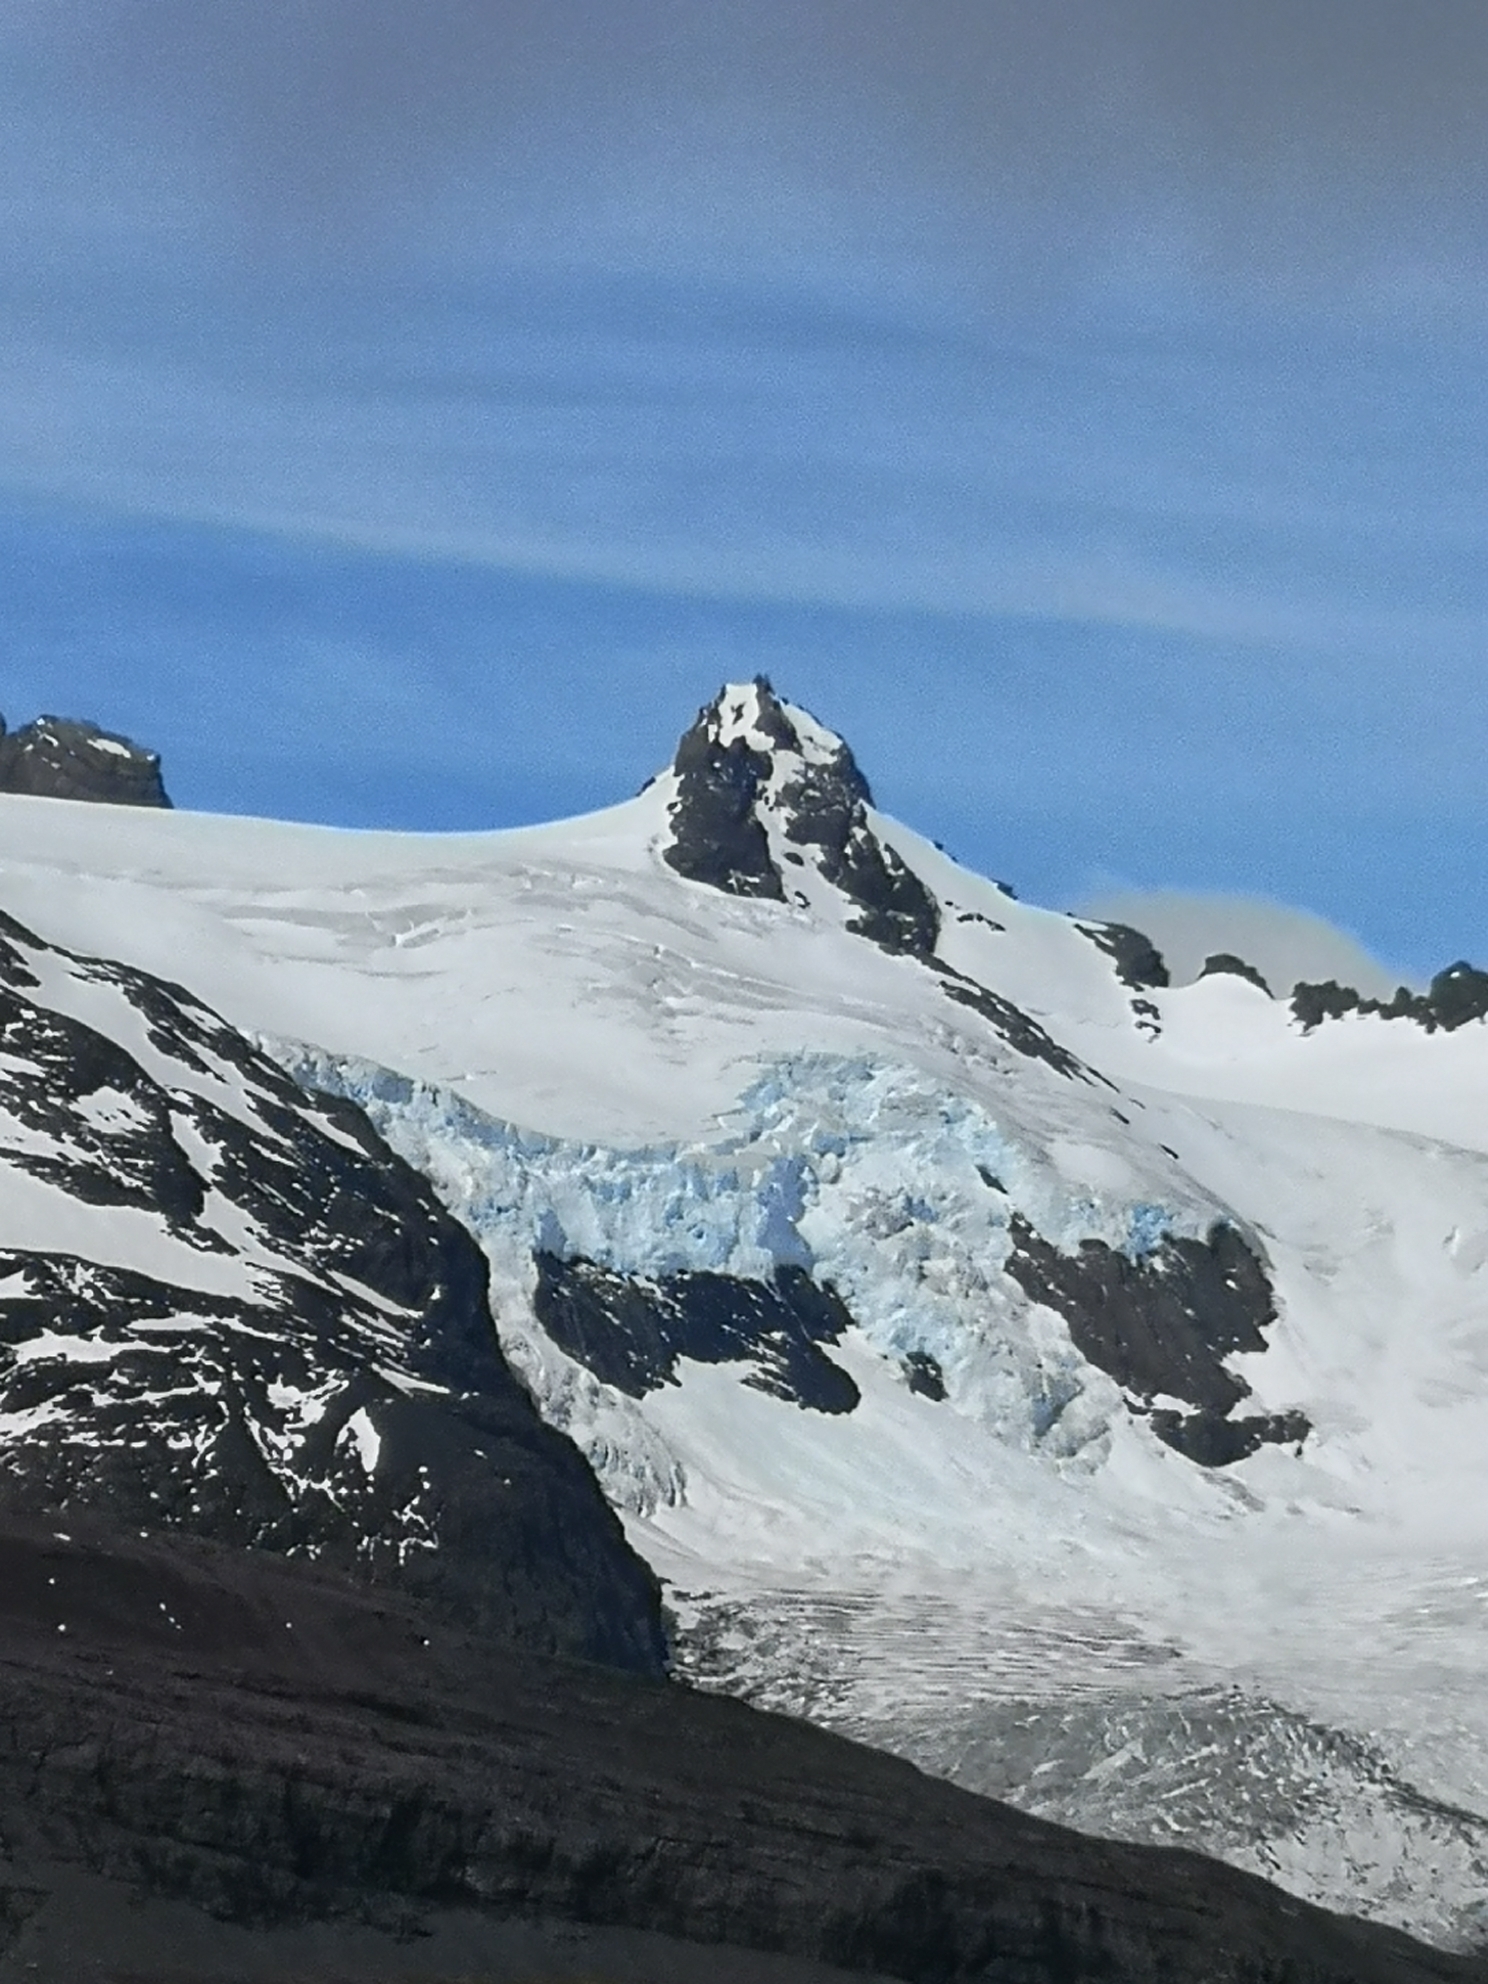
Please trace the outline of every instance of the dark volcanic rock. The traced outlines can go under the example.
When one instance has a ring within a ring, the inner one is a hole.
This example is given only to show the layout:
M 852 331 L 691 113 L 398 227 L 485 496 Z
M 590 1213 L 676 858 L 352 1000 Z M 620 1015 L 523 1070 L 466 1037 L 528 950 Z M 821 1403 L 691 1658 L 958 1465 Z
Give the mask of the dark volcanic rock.
M 210 1924 L 373 1923 L 408 1938 L 435 1912 L 493 1926 L 528 1919 L 585 1924 L 594 1980 L 609 1977 L 603 1929 L 631 1928 L 718 1947 L 718 1978 L 744 1977 L 727 1952 L 755 1950 L 923 1984 L 1483 1984 L 1485 1967 L 1319 1911 L 1237 1871 L 1182 1853 L 1088 1839 L 922 1776 L 907 1764 L 736 1702 L 514 1650 L 443 1629 L 404 1598 L 270 1558 L 174 1539 L 136 1540 L 83 1519 L 62 1535 L 0 1518 L 0 1789 L 8 1917 L 26 1917 L 84 1871 L 192 1905 L 195 1947 L 210 1950 Z M 47 1952 L 17 1926 L 14 1972 L 0 1953 L 2 1984 Z M 122 1952 L 102 1948 L 99 1967 L 71 1978 L 118 1977 Z M 491 1963 L 466 1974 L 512 1975 Z
M 116 734 L 103 731 L 94 724 L 45 715 L 19 730 L 8 734 L 0 718 L 0 791 L 69 799 L 161 808 L 171 804 L 163 786 L 159 756 Z
M 488 1308 L 485 1257 L 416 1173 L 389 1150 L 354 1104 L 304 1092 L 261 1052 L 183 990 L 117 964 L 79 958 L 0 918 L 0 1103 L 11 1128 L 0 1156 L 11 1201 L 34 1207 L 0 1258 L 0 1512 L 99 1513 L 140 1529 L 176 1528 L 222 1543 L 301 1555 L 424 1595 L 444 1616 L 550 1648 L 660 1672 L 665 1654 L 655 1580 L 628 1548 L 581 1455 L 543 1422 L 502 1358 Z
M 1300 982 L 1293 988 L 1292 1011 L 1309 1033 L 1325 1020 L 1354 1012 L 1390 1019 L 1408 1019 L 1428 1032 L 1453 1031 L 1469 1022 L 1488 1018 L 1488 974 L 1461 959 L 1434 976 L 1425 994 L 1414 993 L 1401 985 L 1388 1001 L 1362 997 L 1357 990 L 1332 980 L 1317 983 Z
M 1207 956 L 1198 975 L 1200 979 L 1213 975 L 1226 974 L 1241 977 L 1262 990 L 1268 997 L 1272 996 L 1270 985 L 1258 969 L 1239 956 L 1229 953 L 1218 953 Z
M 1138 1260 L 1098 1240 L 1086 1239 L 1075 1254 L 1065 1253 L 1040 1236 L 1019 1214 L 1010 1221 L 1013 1246 L 1005 1266 L 1027 1294 L 1065 1317 L 1075 1348 L 1142 1402 L 1165 1396 L 1182 1400 L 1195 1409 L 1185 1414 L 1168 1408 L 1151 1411 L 1151 1427 L 1166 1443 L 1201 1465 L 1228 1465 L 1266 1444 L 1295 1444 L 1311 1430 L 1299 1412 L 1231 1418 L 1251 1388 L 1224 1363 L 1235 1352 L 1255 1352 L 1266 1348 L 1265 1330 L 1275 1319 L 1274 1295 L 1262 1264 L 1234 1227 L 1217 1223 L 1204 1241 L 1169 1237 Z
M 746 1384 L 823 1413 L 848 1413 L 859 1404 L 859 1390 L 849 1374 L 824 1354 L 819 1345 L 838 1342 L 853 1320 L 833 1287 L 817 1285 L 802 1268 L 782 1265 L 768 1282 L 709 1272 L 685 1272 L 651 1278 L 621 1274 L 581 1258 L 567 1260 L 540 1250 L 533 1312 L 553 1341 L 603 1381 L 636 1398 L 675 1380 L 680 1358 L 706 1363 L 745 1362 L 752 1365 Z

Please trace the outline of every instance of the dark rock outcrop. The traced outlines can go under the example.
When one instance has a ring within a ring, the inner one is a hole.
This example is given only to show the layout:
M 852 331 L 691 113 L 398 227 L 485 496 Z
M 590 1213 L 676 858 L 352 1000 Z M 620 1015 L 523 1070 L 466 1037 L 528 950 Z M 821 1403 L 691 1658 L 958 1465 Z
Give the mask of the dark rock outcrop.
M 1293 990 L 1292 1011 L 1307 1033 L 1327 1019 L 1354 1013 L 1412 1021 L 1427 1032 L 1453 1031 L 1467 1023 L 1488 1018 L 1488 973 L 1461 959 L 1434 976 L 1424 995 L 1401 985 L 1388 1001 L 1364 997 L 1354 988 L 1342 985 L 1337 981 L 1299 982 Z
M 771 767 L 768 755 L 737 736 L 722 742 L 716 704 L 704 708 L 680 741 L 674 760 L 678 795 L 671 812 L 671 837 L 662 851 L 664 860 L 681 876 L 734 895 L 784 900 L 784 887 L 756 807 Z
M 1042 1025 L 1009 1000 L 992 991 L 974 979 L 935 958 L 929 966 L 939 974 L 944 994 L 955 1002 L 974 1011 L 989 1022 L 1006 1043 L 1028 1058 L 1040 1060 L 1060 1074 L 1070 1078 L 1089 1079 L 1089 1072 L 1077 1056 L 1052 1037 Z
M 678 786 L 663 857 L 678 873 L 734 894 L 785 898 L 782 862 L 792 860 L 792 849 L 809 850 L 821 875 L 854 906 L 849 928 L 890 951 L 925 957 L 933 953 L 939 932 L 939 909 L 933 897 L 901 859 L 875 836 L 867 817 L 872 794 L 848 747 L 839 739 L 807 748 L 788 711 L 762 676 L 740 692 L 721 691 L 682 738 L 673 764 Z
M 918 1349 L 910 1351 L 903 1360 L 904 1376 L 909 1389 L 935 1402 L 944 1401 L 947 1395 L 942 1368 L 936 1358 L 923 1350 Z
M 1065 1077 L 1089 1077 L 1082 1063 L 1017 1006 L 937 956 L 942 924 L 942 906 L 927 885 L 873 828 L 871 791 L 847 743 L 781 702 L 765 677 L 720 693 L 681 739 L 673 769 L 678 783 L 662 858 L 679 874 L 731 894 L 784 900 L 788 869 L 810 867 L 845 900 L 847 929 L 892 955 L 914 959 L 938 973 L 945 996 L 982 1016 L 1016 1052 L 1041 1060 Z M 1088 932 L 1105 946 L 1105 932 L 1133 964 L 1145 939 L 1118 926 L 1091 925 Z
M 385 1145 L 354 1104 L 302 1091 L 265 1055 L 182 989 L 116 964 L 74 956 L 0 919 L 0 1102 L 11 1127 L 0 1160 L 8 1202 L 34 1207 L 0 1251 L 0 1513 L 96 1513 L 135 1528 L 180 1530 L 223 1544 L 296 1554 L 422 1595 L 443 1615 L 525 1643 L 659 1672 L 666 1660 L 655 1579 L 630 1549 L 577 1449 L 545 1425 L 502 1357 L 488 1308 L 485 1257 L 424 1181 Z
M 1076 928 L 1114 961 L 1118 979 L 1130 989 L 1165 988 L 1170 985 L 1170 974 L 1162 954 L 1144 933 L 1128 925 L 1110 922 L 1088 922 L 1076 920 Z
M 1233 975 L 1244 979 L 1265 993 L 1269 997 L 1273 996 L 1270 985 L 1258 969 L 1239 956 L 1229 953 L 1216 953 L 1207 956 L 1198 975 L 1199 979 L 1215 975 Z
M 44 715 L 15 732 L 7 732 L 0 717 L 0 791 L 68 799 L 160 808 L 172 805 L 163 785 L 159 756 L 120 735 L 104 731 L 92 723 Z
M 538 1278 L 533 1300 L 535 1315 L 554 1342 L 603 1381 L 636 1398 L 675 1381 L 678 1361 L 748 1363 L 747 1385 L 827 1414 L 852 1412 L 861 1398 L 854 1380 L 819 1347 L 839 1341 L 853 1320 L 833 1287 L 816 1284 L 800 1266 L 780 1266 L 769 1281 L 698 1271 L 651 1277 L 625 1275 L 582 1258 L 564 1259 L 544 1250 L 536 1255 Z
M 414 1939 L 432 1917 L 492 1928 L 526 1920 L 583 1924 L 592 1980 L 649 1973 L 609 1968 L 605 1930 L 659 1931 L 687 1950 L 715 1945 L 718 1978 L 752 1976 L 731 1952 L 761 1951 L 757 1984 L 776 1974 L 762 1953 L 920 1984 L 1484 1984 L 1485 1967 L 1293 1901 L 1255 1878 L 1185 1853 L 1089 1839 L 940 1783 L 889 1757 L 729 1700 L 513 1650 L 442 1628 L 404 1597 L 264 1556 L 175 1539 L 138 1539 L 94 1523 L 25 1525 L 0 1518 L 0 1789 L 11 1956 L 0 1953 L 0 1984 L 33 1975 L 50 1896 L 82 1872 L 190 1906 L 195 1948 L 210 1951 L 212 1922 L 271 1930 L 322 1920 Z M 72 1968 L 75 1983 L 127 1973 L 129 1921 L 117 1913 L 124 1948 L 97 1949 L 97 1969 Z M 246 1974 L 202 1965 L 174 1979 Z M 492 1962 L 464 1974 L 507 1975 Z
M 1107 922 L 1089 923 L 1077 920 L 1075 927 L 1113 960 L 1118 978 L 1128 989 L 1140 995 L 1148 990 L 1166 988 L 1170 982 L 1169 970 L 1161 954 L 1144 933 L 1128 925 Z M 1156 1038 L 1161 1031 L 1161 1013 L 1156 1003 L 1146 996 L 1135 996 L 1129 1001 L 1137 1028 L 1147 1038 Z
M 848 928 L 890 952 L 926 959 L 933 955 L 940 933 L 940 908 L 934 897 L 903 860 L 874 833 L 866 813 L 873 803 L 870 789 L 845 741 L 837 740 L 834 751 L 814 760 L 795 750 L 800 765 L 781 787 L 780 802 L 786 839 L 794 845 L 814 850 L 820 873 L 856 907 Z M 755 686 L 775 702 L 766 682 Z M 784 724 L 789 721 L 776 701 L 774 707 Z
M 1231 1416 L 1251 1389 L 1224 1361 L 1234 1353 L 1262 1351 L 1276 1312 L 1269 1280 L 1260 1261 L 1233 1226 L 1216 1224 L 1205 1240 L 1170 1237 L 1136 1260 L 1098 1240 L 1087 1238 L 1073 1255 L 1058 1249 L 1015 1213 L 1009 1223 L 1013 1242 L 1005 1267 L 1027 1294 L 1064 1316 L 1077 1350 L 1122 1386 L 1164 1442 L 1203 1466 L 1226 1466 L 1269 1444 L 1297 1444 L 1311 1428 L 1302 1413 Z M 1183 1400 L 1192 1411 L 1150 1407 L 1159 1396 Z

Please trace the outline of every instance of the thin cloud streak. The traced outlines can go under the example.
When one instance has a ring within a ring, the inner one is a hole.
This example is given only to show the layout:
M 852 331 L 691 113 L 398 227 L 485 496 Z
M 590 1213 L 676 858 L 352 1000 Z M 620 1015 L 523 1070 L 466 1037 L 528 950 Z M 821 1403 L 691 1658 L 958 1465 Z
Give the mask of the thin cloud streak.
M 711 233 L 733 254 L 747 237 L 763 259 L 773 231 L 821 241 L 855 224 L 865 244 L 919 243 L 1005 306 L 1004 283 L 1063 288 L 1071 276 L 1128 291 L 1161 290 L 1168 279 L 1243 275 L 1311 290 L 1347 279 L 1388 288 L 1394 307 L 1441 307 L 1454 281 L 1480 284 L 1488 267 L 1488 228 L 1478 193 L 1488 153 L 1488 12 L 1475 0 L 1257 0 L 1243 9 L 1196 6 L 1189 0 L 922 0 L 723 0 L 702 10 L 675 0 L 543 0 L 261 0 L 255 8 L 201 8 L 180 0 L 80 0 L 68 10 L 14 9 L 0 34 L 27 90 L 109 155 L 120 183 L 197 201 L 202 228 L 224 252 L 291 253 L 331 262 L 356 243 L 427 236 L 443 212 L 495 240 L 534 239 L 563 215 L 591 244 L 607 232 L 633 252 L 698 252 Z M 23 188 L 30 165 L 12 152 L 8 173 Z

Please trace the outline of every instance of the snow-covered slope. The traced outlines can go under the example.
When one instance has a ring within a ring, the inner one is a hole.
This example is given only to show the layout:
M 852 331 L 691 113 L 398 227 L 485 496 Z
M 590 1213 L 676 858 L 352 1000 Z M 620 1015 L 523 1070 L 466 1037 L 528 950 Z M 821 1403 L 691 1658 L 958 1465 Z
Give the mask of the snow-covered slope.
M 1449 1939 L 1488 1930 L 1488 1718 L 1483 1685 L 1488 1562 L 1488 1038 L 1482 1025 L 1362 1012 L 1317 1019 L 1227 968 L 1175 991 L 1139 935 L 1025 906 L 881 814 L 842 741 L 757 683 L 724 690 L 640 798 L 588 819 L 517 833 L 425 839 L 0 798 L 1 905 L 54 940 L 180 979 L 309 1083 L 353 1097 L 483 1243 L 502 1343 L 548 1417 L 583 1445 L 640 1549 L 671 1582 L 681 1661 L 703 1677 L 871 1736 L 952 1775 L 1079 1823 L 1206 1845 L 1317 1896 Z

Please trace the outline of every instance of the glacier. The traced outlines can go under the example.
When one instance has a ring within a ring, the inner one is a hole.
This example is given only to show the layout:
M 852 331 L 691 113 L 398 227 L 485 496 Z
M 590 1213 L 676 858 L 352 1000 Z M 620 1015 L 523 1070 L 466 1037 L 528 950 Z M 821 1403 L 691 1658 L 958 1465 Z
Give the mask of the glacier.
M 300 1044 L 264 1041 L 299 1082 L 356 1100 L 396 1151 L 431 1180 L 444 1203 L 479 1239 L 492 1266 L 493 1306 L 506 1350 L 523 1370 L 546 1416 L 578 1438 L 618 1507 L 649 1511 L 655 1485 L 596 1423 L 586 1426 L 577 1395 L 588 1392 L 571 1360 L 545 1342 L 529 1308 L 538 1249 L 643 1277 L 702 1271 L 760 1280 L 782 1266 L 801 1266 L 836 1289 L 850 1309 L 862 1344 L 893 1368 L 927 1357 L 941 1370 L 950 1407 L 996 1437 L 1061 1463 L 1095 1466 L 1109 1455 L 1114 1421 L 1124 1416 L 1121 1388 L 1075 1349 L 1059 1319 L 1029 1300 L 1006 1270 L 1011 1214 L 1020 1213 L 1044 1239 L 1068 1253 L 1092 1238 L 1138 1260 L 1172 1237 L 1201 1239 L 1229 1210 L 1189 1190 L 1160 1201 L 1077 1187 L 1028 1130 L 891 1063 L 821 1054 L 780 1057 L 763 1066 L 709 1140 L 615 1149 L 538 1134 L 490 1115 L 441 1086 Z M 683 1474 L 671 1467 L 665 1493 L 675 1499 Z
M 1110 1163 L 1095 1132 L 1073 1145 L 1069 1124 L 1018 1101 L 996 1113 L 902 1062 L 813 1052 L 764 1059 L 707 1137 L 616 1146 L 543 1134 L 486 1112 L 451 1089 L 363 1059 L 266 1036 L 261 1043 L 304 1085 L 353 1098 L 483 1245 L 501 1345 L 550 1422 L 574 1439 L 668 1588 L 677 1668 L 692 1681 L 823 1723 L 1036 1813 L 1113 1836 L 1193 1843 L 1304 1894 L 1463 1947 L 1488 1936 L 1488 1818 L 1476 1792 L 1411 1777 L 1426 1753 L 1376 1735 L 1348 1689 L 1287 1689 L 1286 1661 L 1236 1663 L 1277 1614 L 1236 1629 L 1232 1589 L 1206 1602 L 1172 1573 L 1171 1533 L 1188 1523 L 1188 1550 L 1233 1549 L 1246 1524 L 1251 1577 L 1299 1507 L 1346 1512 L 1325 1466 L 1275 1453 L 1237 1473 L 1190 1467 L 1161 1446 L 1109 1376 L 1080 1355 L 1062 1318 L 1030 1299 L 1005 1270 L 1014 1215 L 1066 1252 L 1094 1239 L 1139 1262 L 1170 1238 L 1202 1239 L 1219 1220 L 1253 1233 L 1225 1201 L 1126 1148 Z M 796 1265 L 839 1290 L 856 1326 L 835 1350 L 864 1391 L 850 1463 L 836 1427 L 700 1366 L 641 1401 L 604 1384 L 549 1339 L 533 1313 L 534 1256 L 542 1248 L 643 1278 L 697 1270 L 757 1280 Z M 933 1359 L 944 1379 L 944 1402 L 917 1397 L 908 1379 L 915 1356 Z

